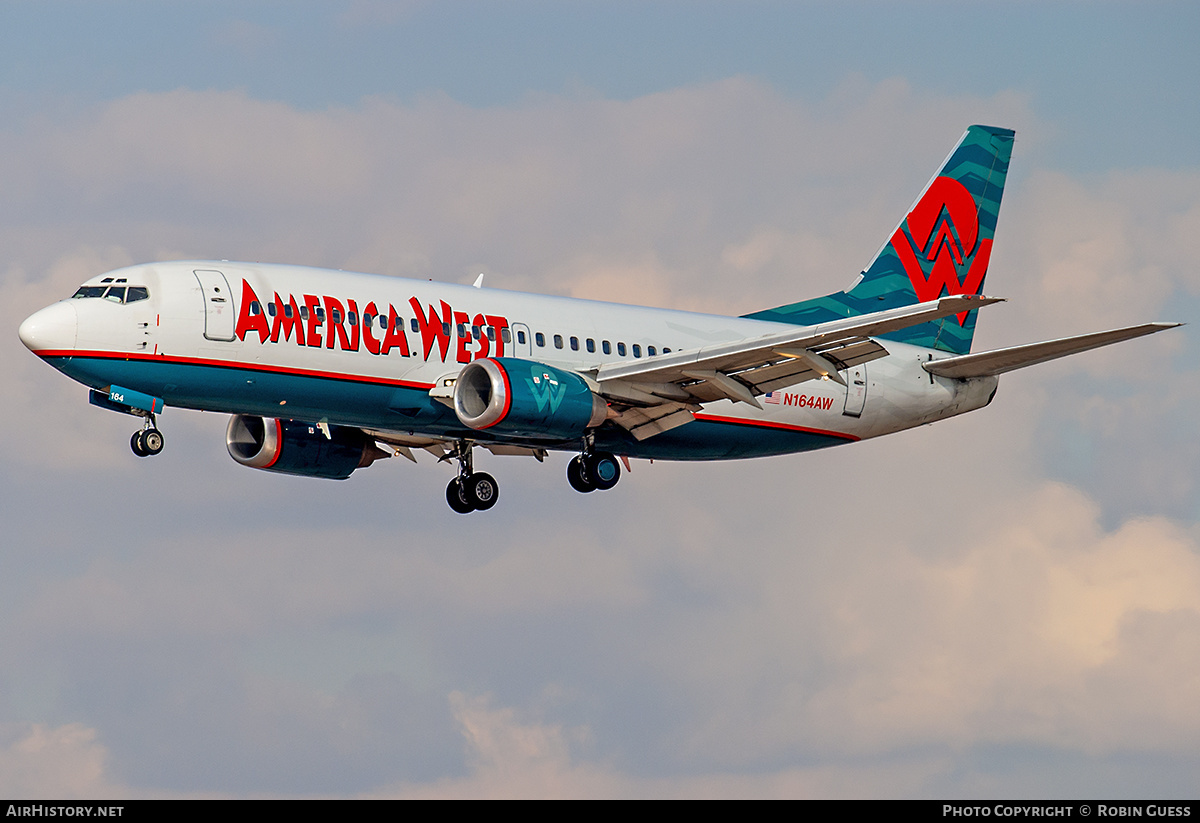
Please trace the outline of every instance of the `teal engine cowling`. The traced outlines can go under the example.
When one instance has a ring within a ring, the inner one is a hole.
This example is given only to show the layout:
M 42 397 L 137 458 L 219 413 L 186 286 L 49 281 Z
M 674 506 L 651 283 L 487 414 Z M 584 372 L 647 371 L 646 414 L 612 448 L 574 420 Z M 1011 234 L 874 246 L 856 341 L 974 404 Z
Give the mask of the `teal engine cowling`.
M 468 427 L 510 436 L 544 440 L 571 440 L 580 437 L 589 429 L 601 424 L 608 416 L 607 404 L 579 374 L 534 361 L 501 357 L 476 360 L 464 366 L 454 386 L 454 406 L 458 419 Z
M 390 456 L 375 445 L 374 440 L 357 428 L 329 426 L 329 438 L 316 424 L 247 415 L 235 415 L 230 419 L 226 434 L 227 448 L 233 459 L 242 465 L 273 472 L 330 479 L 347 479 L 355 469 L 370 465 L 375 459 Z

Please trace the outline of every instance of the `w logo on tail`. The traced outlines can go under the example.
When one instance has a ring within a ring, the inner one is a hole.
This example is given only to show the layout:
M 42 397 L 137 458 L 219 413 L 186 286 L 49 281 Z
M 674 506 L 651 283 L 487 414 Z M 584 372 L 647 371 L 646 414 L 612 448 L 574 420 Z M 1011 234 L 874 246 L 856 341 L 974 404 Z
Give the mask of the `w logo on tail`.
M 945 295 L 977 295 L 982 290 L 989 263 L 1014 137 L 1013 130 L 972 124 L 942 164 L 917 201 L 849 290 L 745 315 L 754 319 L 809 325 L 930 301 Z M 948 318 L 882 334 L 883 338 L 959 354 L 969 353 L 975 326 L 975 310 L 957 315 L 957 320 Z
M 950 177 L 940 176 L 934 179 L 923 196 L 891 238 L 891 245 L 898 256 L 920 302 L 934 300 L 943 295 L 978 294 L 987 271 L 992 245 L 992 238 L 979 239 L 979 216 L 974 200 L 963 184 Z M 965 320 L 967 311 L 956 316 L 961 326 Z

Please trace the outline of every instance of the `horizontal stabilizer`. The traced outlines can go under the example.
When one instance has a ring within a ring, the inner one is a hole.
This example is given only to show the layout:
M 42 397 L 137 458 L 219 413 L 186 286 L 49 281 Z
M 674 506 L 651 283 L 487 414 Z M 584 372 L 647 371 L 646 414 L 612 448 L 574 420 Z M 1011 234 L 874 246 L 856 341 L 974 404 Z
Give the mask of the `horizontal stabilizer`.
M 970 378 L 996 375 L 1070 355 L 1161 331 L 1181 325 L 1177 323 L 1150 323 L 1125 328 L 990 351 L 936 360 L 923 364 L 927 371 L 939 376 L 951 378 Z

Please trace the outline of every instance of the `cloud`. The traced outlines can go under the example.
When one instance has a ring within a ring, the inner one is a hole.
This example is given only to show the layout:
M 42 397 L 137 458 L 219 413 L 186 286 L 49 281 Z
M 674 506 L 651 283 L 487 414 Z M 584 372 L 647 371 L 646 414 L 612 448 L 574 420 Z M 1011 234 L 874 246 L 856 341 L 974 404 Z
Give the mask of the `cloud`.
M 457 692 L 450 694 L 450 702 L 464 739 L 469 767 L 467 776 L 426 785 L 400 784 L 380 789 L 364 796 L 413 799 L 446 798 L 768 798 L 819 797 L 857 795 L 893 796 L 945 765 L 923 763 L 918 766 L 884 769 L 862 766 L 842 770 L 820 766 L 768 774 L 706 774 L 666 780 L 624 773 L 610 765 L 583 761 L 573 754 L 589 737 L 589 730 L 520 719 L 512 708 L 495 708 L 488 696 L 473 697 Z
M 1129 324 L 1132 319 L 1157 316 L 1174 292 L 1196 293 L 1199 283 L 1190 264 L 1196 246 L 1188 227 L 1197 221 L 1196 188 L 1200 178 L 1190 171 L 1170 172 L 1152 170 L 1115 172 L 1099 181 L 1081 182 L 1056 172 L 1034 171 L 1023 191 L 1016 192 L 1011 216 L 1006 206 L 999 231 L 1012 238 L 1006 244 L 1003 261 L 1019 261 L 1019 269 L 1031 275 L 1012 283 L 1012 293 L 1029 302 L 1029 316 L 1041 324 L 1059 326 L 1064 333 Z
M 1050 484 L 982 506 L 931 545 L 916 543 L 912 532 L 877 522 L 855 537 L 857 549 L 834 553 L 819 533 L 811 545 L 817 556 L 745 545 L 735 554 L 680 558 L 681 572 L 721 578 L 715 599 L 693 606 L 677 597 L 665 614 L 642 606 L 633 620 L 642 639 L 625 651 L 651 667 L 681 714 L 668 752 L 598 754 L 610 741 L 593 727 L 523 720 L 513 708 L 495 709 L 489 699 L 454 694 L 450 701 L 467 743 L 469 776 L 420 786 L 408 784 L 382 791 L 409 796 L 740 796 L 919 795 L 955 784 L 956 760 L 972 759 L 989 746 L 1081 754 L 1101 772 L 1135 752 L 1195 753 L 1200 747 L 1200 714 L 1191 698 L 1200 682 L 1200 549 L 1194 536 L 1163 519 L 1133 519 L 1110 531 L 1099 526 L 1096 504 L 1068 486 Z M 647 761 L 662 755 L 682 773 L 666 780 Z M 1004 791 L 1039 785 L 1036 773 L 1025 773 Z M 718 526 L 712 539 L 724 544 L 728 529 Z M 1022 511 L 1019 520 L 1001 520 L 1003 511 Z M 816 759 L 820 767 L 780 765 Z
M 339 484 L 247 472 L 221 453 L 222 418 L 168 411 L 168 451 L 151 462 L 127 454 L 131 420 L 87 407 L 85 391 L 39 364 L 11 334 L 0 345 L 9 414 L 4 493 L 10 576 L 4 582 L 0 712 L 78 718 L 81 726 L 21 726 L 2 756 L 38 765 L 60 750 L 82 792 L 124 791 L 105 771 L 113 761 L 134 785 L 171 788 L 454 796 L 823 796 L 1037 785 L 1034 765 L 1008 783 L 989 746 L 1068 758 L 1080 774 L 1145 752 L 1177 765 L 1200 752 L 1196 709 L 1198 576 L 1190 409 L 1200 402 L 1186 334 L 1174 332 L 1004 378 L 994 405 L 969 417 L 826 453 L 714 465 L 638 464 L 614 492 L 580 496 L 565 487 L 561 454 L 546 464 L 480 456 L 503 485 L 500 507 L 460 519 L 441 506 L 449 468 L 387 460 Z M 873 84 L 852 77 L 824 101 L 792 100 L 753 78 L 730 78 L 624 101 L 534 95 L 512 107 L 472 108 L 435 95 L 406 105 L 383 96 L 315 113 L 229 91 L 146 93 L 0 131 L 7 254 L 0 295 L 16 319 L 72 291 L 84 278 L 131 261 L 198 256 L 280 260 L 467 282 L 486 269 L 488 285 L 722 312 L 746 311 L 842 288 L 877 249 L 966 123 L 978 121 L 1041 127 L 1019 95 L 948 99 L 894 80 Z M 1154 318 L 1175 298 L 1195 294 L 1193 227 L 1200 213 L 1193 176 L 1135 168 L 1080 181 L 1036 166 L 1038 129 L 1027 130 L 1005 207 L 988 291 L 1015 299 L 980 320 L 981 345 L 1005 345 Z
M 96 730 L 77 724 L 51 727 L 35 723 L 0 727 L 0 792 L 12 799 L 104 799 L 130 796 L 128 789 L 112 779 L 107 770 L 108 753 L 104 746 L 97 742 Z

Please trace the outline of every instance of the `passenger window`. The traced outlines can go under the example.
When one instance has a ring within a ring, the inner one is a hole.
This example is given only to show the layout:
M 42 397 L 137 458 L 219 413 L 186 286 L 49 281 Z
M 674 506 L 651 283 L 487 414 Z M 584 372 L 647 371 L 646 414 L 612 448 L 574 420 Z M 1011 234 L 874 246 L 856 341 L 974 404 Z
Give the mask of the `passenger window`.
M 641 357 L 641 349 L 640 344 L 632 344 L 632 351 L 633 355 L 636 359 Z
M 588 338 L 586 341 L 586 348 L 589 353 L 594 353 L 596 349 L 594 339 Z
M 626 356 L 626 346 L 624 342 L 617 342 L 617 351 L 619 355 L 623 357 Z
M 73 298 L 82 298 L 101 297 L 106 290 L 106 286 L 81 286 L 73 296 Z
M 535 335 L 535 342 L 538 347 L 545 347 L 545 338 L 543 333 L 537 332 Z
M 556 349 L 563 349 L 563 337 L 559 334 L 555 334 L 553 340 L 554 338 L 554 344 Z
M 294 312 L 293 307 L 290 303 L 283 306 L 283 310 L 285 318 L 292 319 L 294 316 Z
M 267 309 L 268 314 L 272 317 L 275 317 L 277 313 L 277 308 L 276 303 L 272 302 L 268 304 Z
M 126 297 L 126 302 L 130 303 L 142 300 L 148 299 L 149 295 L 148 287 L 129 287 Z
M 450 336 L 450 324 L 446 322 L 442 322 L 443 336 Z
M 526 343 L 526 335 L 524 331 L 518 331 L 518 341 L 521 345 Z
M 459 323 L 456 327 L 457 337 L 462 338 L 466 336 L 466 329 L 465 324 Z
M 481 336 L 481 328 L 477 325 L 472 325 L 471 329 L 471 333 L 474 340 L 478 341 Z
M 509 329 L 506 327 L 501 330 L 501 338 L 504 343 L 511 343 L 511 334 Z
M 612 352 L 611 343 L 606 340 L 602 340 L 602 350 L 605 355 L 610 355 Z
M 257 301 L 251 301 L 249 308 L 251 316 L 258 316 L 261 312 L 259 304 Z
M 418 321 L 414 316 L 410 321 L 411 332 L 415 333 L 419 331 L 419 325 Z M 381 322 L 381 328 L 382 326 L 382 320 Z
M 307 304 L 303 306 L 300 306 L 299 311 L 300 318 L 307 321 L 309 313 Z
M 373 316 L 369 314 L 363 314 L 363 326 L 368 329 L 372 327 Z
M 105 299 L 120 303 L 124 302 L 126 288 L 113 286 L 109 288 L 105 295 Z
M 652 345 L 647 347 L 647 353 L 649 357 L 653 357 L 657 354 L 655 346 Z
M 575 351 L 579 351 L 579 341 L 577 337 L 573 336 L 569 340 L 571 350 Z
M 485 331 L 486 335 L 489 341 L 495 341 L 496 337 L 496 332 L 495 327 L 491 326 L 486 326 Z
M 358 318 L 356 312 L 352 311 L 348 313 L 348 321 L 351 326 L 356 326 L 358 323 Z
M 341 324 L 342 320 L 341 312 L 337 309 L 333 309 L 331 315 L 333 324 Z
M 318 306 L 315 310 L 318 322 L 324 323 L 325 318 L 325 310 L 321 307 Z

